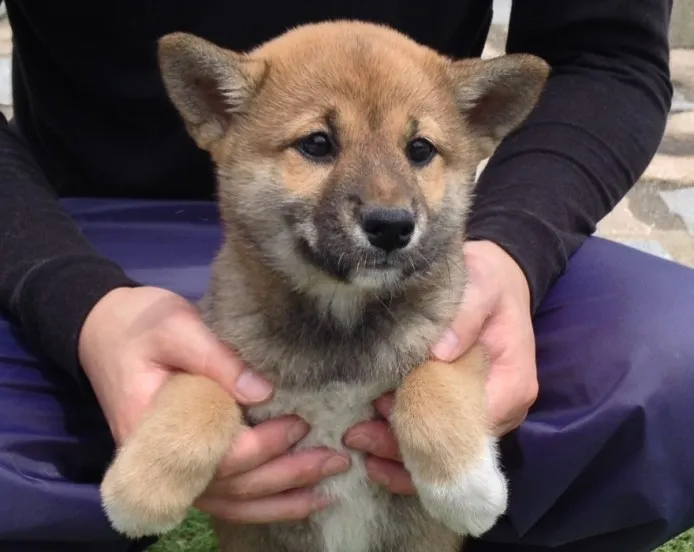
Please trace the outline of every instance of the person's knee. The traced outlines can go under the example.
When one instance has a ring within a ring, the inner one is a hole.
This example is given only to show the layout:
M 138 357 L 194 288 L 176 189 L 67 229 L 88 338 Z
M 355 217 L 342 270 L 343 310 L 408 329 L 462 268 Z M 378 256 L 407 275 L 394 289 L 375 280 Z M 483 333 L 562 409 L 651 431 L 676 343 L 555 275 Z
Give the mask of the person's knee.
M 550 416 L 557 421 L 556 412 L 571 418 L 578 417 L 591 427 L 591 435 L 630 435 L 632 453 L 641 455 L 645 466 L 658 470 L 658 461 L 679 469 L 694 470 L 694 446 L 688 445 L 687 429 L 694 420 L 694 270 L 605 240 L 592 239 L 587 242 L 572 259 L 566 273 L 555 285 L 540 308 L 536 322 L 540 395 L 536 411 L 540 418 Z M 692 468 L 685 468 L 681 462 L 684 457 L 690 460 Z
M 609 535 L 628 544 L 622 549 L 643 550 L 677 534 L 694 523 L 694 447 L 689 436 L 694 415 L 694 270 L 613 243 L 591 240 L 572 259 L 568 270 L 549 292 L 535 318 L 540 394 L 527 419 L 508 443 L 504 462 L 512 482 L 509 531 L 518 531 L 528 544 L 556 547 L 567 542 L 588 543 L 595 550 L 616 550 Z
M 639 294 L 631 294 L 620 308 L 619 304 L 614 305 L 613 321 L 605 329 L 605 335 L 601 337 L 602 345 L 601 350 L 605 356 L 606 366 L 612 366 L 616 372 L 623 371 L 622 377 L 627 378 L 634 390 L 640 389 L 644 408 L 655 402 L 657 414 L 668 415 L 661 407 L 667 406 L 667 411 L 674 414 L 684 409 L 689 414 L 694 415 L 694 403 L 691 399 L 694 395 L 694 271 L 683 275 L 689 286 L 683 287 L 681 282 L 672 282 L 659 290 L 647 285 L 648 278 Z
M 694 378 L 694 270 L 607 240 L 592 238 L 585 243 L 571 260 L 565 274 L 550 291 L 539 313 L 538 341 L 541 346 L 547 337 L 552 349 L 556 335 L 561 334 L 562 349 L 582 361 L 597 364 L 603 372 L 599 375 L 607 386 L 615 378 L 631 377 L 633 382 L 654 393 L 669 394 L 675 397 L 692 390 Z
M 598 314 L 603 319 L 595 326 L 593 343 L 585 346 L 595 348 L 590 358 L 599 362 L 601 373 L 597 374 L 597 382 L 605 387 L 603 396 L 607 398 L 603 414 L 604 419 L 619 420 L 613 436 L 621 443 L 620 450 L 631 451 L 632 458 L 624 460 L 632 466 L 631 477 L 642 477 L 641 482 L 633 481 L 634 489 L 641 487 L 644 495 L 661 497 L 651 505 L 671 521 L 675 515 L 670 506 L 684 504 L 685 497 L 694 492 L 694 447 L 689 436 L 689 429 L 694 422 L 694 301 L 694 269 L 635 253 L 639 259 L 631 267 L 627 264 L 621 267 L 631 275 L 615 283 L 614 293 L 607 292 Z M 621 275 L 615 270 L 615 279 Z

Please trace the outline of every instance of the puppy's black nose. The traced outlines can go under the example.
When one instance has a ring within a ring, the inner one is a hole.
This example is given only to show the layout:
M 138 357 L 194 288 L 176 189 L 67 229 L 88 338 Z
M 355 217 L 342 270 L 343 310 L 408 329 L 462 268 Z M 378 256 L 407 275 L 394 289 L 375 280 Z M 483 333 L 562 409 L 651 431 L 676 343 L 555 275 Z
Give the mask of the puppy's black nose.
M 406 209 L 400 209 L 373 207 L 363 209 L 360 216 L 360 223 L 369 241 L 373 246 L 389 252 L 406 247 L 410 241 L 415 228 L 415 222 L 414 215 Z

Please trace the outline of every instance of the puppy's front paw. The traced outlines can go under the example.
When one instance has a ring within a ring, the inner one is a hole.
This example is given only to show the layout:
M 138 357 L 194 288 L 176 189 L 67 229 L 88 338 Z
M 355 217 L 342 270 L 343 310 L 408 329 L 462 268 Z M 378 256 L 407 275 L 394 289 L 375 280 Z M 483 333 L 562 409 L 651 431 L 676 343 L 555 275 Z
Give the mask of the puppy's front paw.
M 196 469 L 185 469 L 186 463 L 183 459 L 177 457 L 175 447 L 162 447 L 162 443 L 150 444 L 135 440 L 122 449 L 102 480 L 101 491 L 103 508 L 114 529 L 131 538 L 163 534 L 173 529 L 182 522 L 197 496 L 202 493 L 214 475 L 215 465 L 198 465 Z
M 489 438 L 482 455 L 476 459 L 474 464 L 443 481 L 432 482 L 425 474 L 412 471 L 412 477 L 422 504 L 430 515 L 458 534 L 478 537 L 487 532 L 506 511 L 508 497 L 507 482 L 499 467 L 496 441 Z
M 181 523 L 195 500 L 208 486 L 229 446 L 242 426 L 240 408 L 220 386 L 204 377 L 181 373 L 172 377 L 158 395 L 155 406 L 117 454 L 114 461 L 106 473 L 101 486 L 102 504 L 109 521 L 118 532 L 133 538 L 164 534 Z

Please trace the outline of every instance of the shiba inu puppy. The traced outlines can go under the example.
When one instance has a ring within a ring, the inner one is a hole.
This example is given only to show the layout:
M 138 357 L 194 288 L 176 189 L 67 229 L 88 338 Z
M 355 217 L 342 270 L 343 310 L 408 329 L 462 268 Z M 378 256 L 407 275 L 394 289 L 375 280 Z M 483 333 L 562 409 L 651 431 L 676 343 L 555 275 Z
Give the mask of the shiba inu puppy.
M 276 392 L 268 403 L 242 410 L 214 381 L 185 374 L 172 377 L 141 424 L 117 454 L 102 483 L 103 505 L 115 529 L 133 537 L 173 529 L 212 479 L 218 464 L 242 426 L 293 412 L 311 424 L 311 432 L 296 448 L 324 446 L 343 451 L 342 436 L 350 426 L 374 416 L 372 401 L 387 390 L 396 389 L 391 423 L 417 490 L 417 496 L 393 496 L 367 480 L 362 454 L 351 450 L 351 469 L 318 485 L 336 503 L 301 522 L 263 525 L 215 525 L 223 552 L 458 552 L 465 536 L 485 533 L 506 510 L 507 486 L 497 460 L 497 446 L 485 416 L 485 355 L 477 346 L 452 365 L 431 361 L 428 352 L 452 320 L 464 292 L 466 277 L 462 254 L 466 220 L 477 166 L 532 111 L 548 75 L 547 63 L 526 54 L 489 59 L 450 60 L 387 27 L 360 22 L 340 21 L 299 26 L 245 54 L 228 51 L 195 36 L 175 32 L 159 40 L 159 60 L 166 89 L 196 144 L 212 156 L 218 175 L 218 195 L 224 236 L 207 293 L 200 306 L 207 323 L 244 361 L 275 384 Z

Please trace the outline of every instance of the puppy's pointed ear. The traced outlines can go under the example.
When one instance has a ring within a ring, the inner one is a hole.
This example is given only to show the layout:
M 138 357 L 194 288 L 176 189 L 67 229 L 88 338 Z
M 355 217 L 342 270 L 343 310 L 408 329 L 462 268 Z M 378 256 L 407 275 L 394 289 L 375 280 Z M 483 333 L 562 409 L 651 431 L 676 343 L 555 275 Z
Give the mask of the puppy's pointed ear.
M 537 57 L 525 54 L 512 54 L 489 59 L 465 59 L 452 62 L 447 66 L 447 73 L 453 84 L 457 103 L 485 158 L 490 156 L 505 136 L 523 122 L 535 106 L 544 87 L 550 71 L 549 65 L 543 60 Z
M 189 133 L 201 149 L 210 151 L 226 133 L 236 116 L 243 111 L 260 86 L 267 69 L 266 62 L 224 49 L 208 41 L 190 34 L 177 32 L 166 35 L 158 41 L 158 60 L 166 90 L 172 102 L 182 117 Z

